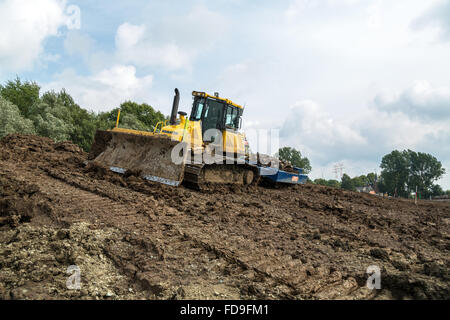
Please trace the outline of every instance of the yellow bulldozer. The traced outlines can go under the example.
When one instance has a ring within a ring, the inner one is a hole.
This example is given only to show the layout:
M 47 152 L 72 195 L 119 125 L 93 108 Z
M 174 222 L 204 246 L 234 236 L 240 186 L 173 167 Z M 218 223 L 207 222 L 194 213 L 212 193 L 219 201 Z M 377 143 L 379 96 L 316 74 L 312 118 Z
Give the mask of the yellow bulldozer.
M 295 168 L 289 172 L 279 170 L 277 159 L 272 158 L 268 161 L 261 163 L 259 156 L 252 157 L 249 151 L 248 143 L 244 134 L 240 131 L 242 124 L 243 107 L 228 99 L 219 97 L 218 93 L 211 95 L 204 92 L 192 91 L 193 103 L 189 118 L 186 112 L 178 111 L 179 99 L 179 92 L 176 88 L 170 118 L 162 122 L 158 122 L 152 132 L 133 130 L 119 127 L 120 109 L 118 113 L 115 128 L 108 130 L 97 130 L 88 159 L 109 167 L 112 171 L 123 174 L 129 171 L 146 179 L 174 186 L 180 185 L 182 181 L 199 186 L 205 183 L 218 183 L 248 185 L 257 183 L 262 178 L 266 178 L 274 182 L 285 183 L 304 183 L 308 177 L 301 174 L 303 169 Z

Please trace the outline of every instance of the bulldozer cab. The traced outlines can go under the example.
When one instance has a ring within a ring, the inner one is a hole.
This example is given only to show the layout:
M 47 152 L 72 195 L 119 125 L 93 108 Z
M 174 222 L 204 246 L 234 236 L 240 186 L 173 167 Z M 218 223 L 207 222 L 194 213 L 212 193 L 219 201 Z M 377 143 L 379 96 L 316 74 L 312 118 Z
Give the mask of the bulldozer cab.
M 221 141 L 223 143 L 222 150 L 226 153 L 245 154 L 244 137 L 239 131 L 241 124 L 241 119 L 243 112 L 242 106 L 235 104 L 230 100 L 219 97 L 217 93 L 213 96 L 203 92 L 199 92 L 193 91 L 194 100 L 190 118 L 191 121 L 200 122 L 202 135 L 203 139 L 203 143 L 207 144 Z M 217 131 L 208 131 L 213 128 Z
M 210 129 L 216 129 L 222 131 L 223 129 L 223 125 L 222 121 L 223 117 L 224 107 L 223 103 L 209 99 L 205 98 L 195 98 L 193 107 L 194 109 L 191 115 L 191 120 L 196 121 L 201 121 L 202 135 L 205 138 L 205 132 Z M 210 141 L 207 141 L 204 139 L 205 143 Z
M 208 97 L 201 97 L 195 96 L 190 119 L 192 121 L 201 121 L 202 131 L 203 136 L 208 129 L 216 129 L 222 131 L 227 130 L 225 131 L 235 132 L 240 129 L 240 119 L 242 115 L 242 109 L 225 101 Z

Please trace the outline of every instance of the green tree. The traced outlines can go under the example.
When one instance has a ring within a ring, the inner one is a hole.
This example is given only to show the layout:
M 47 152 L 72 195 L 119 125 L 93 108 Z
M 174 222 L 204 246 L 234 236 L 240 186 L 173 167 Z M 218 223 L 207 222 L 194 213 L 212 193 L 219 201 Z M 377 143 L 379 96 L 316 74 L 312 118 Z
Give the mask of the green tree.
M 87 111 L 74 102 L 74 99 L 63 89 L 57 93 L 53 91 L 47 92 L 43 94 L 41 99 L 43 103 L 50 107 L 52 111 L 51 113 L 59 119 L 63 120 L 65 124 L 69 125 L 68 139 L 77 144 L 86 151 L 89 151 L 97 126 L 97 116 L 92 112 Z
M 335 180 L 329 180 L 318 178 L 320 179 L 315 179 L 314 182 L 316 184 L 326 186 L 337 188 L 340 188 L 341 186 L 339 181 Z
M 360 175 L 362 176 L 359 176 L 352 178 L 352 184 L 355 188 L 358 187 L 363 187 L 368 185 L 367 181 L 367 177 L 364 175 Z
M 408 166 L 408 160 L 402 152 L 395 150 L 389 154 L 384 156 L 380 166 L 382 170 L 381 175 L 383 182 L 383 187 L 386 192 L 395 196 L 400 196 L 407 197 L 408 195 L 407 185 L 409 173 Z
M 132 114 L 125 114 L 122 116 L 121 114 L 120 122 L 120 126 L 123 128 L 132 129 L 142 131 L 152 131 L 151 127 L 146 126 L 143 122 L 140 121 L 136 115 Z
M 327 186 L 327 180 L 325 179 L 320 178 L 316 179 L 312 182 L 315 184 L 326 186 Z
M 101 112 L 97 115 L 96 120 L 96 124 L 97 128 L 101 130 L 105 130 L 112 129 L 115 125 L 118 112 L 119 108 L 116 108 L 108 112 Z
M 73 129 L 73 127 L 71 123 L 64 120 L 61 116 L 62 112 L 64 111 L 61 105 L 50 106 L 47 104 L 42 102 L 34 106 L 33 112 L 31 116 L 31 120 L 33 121 L 37 134 L 43 136 L 51 138 L 57 141 L 61 141 L 70 140 L 70 134 Z
M 307 173 L 311 172 L 311 167 L 309 159 L 306 157 L 302 157 L 301 152 L 295 149 L 295 148 L 288 147 L 284 147 L 279 149 L 277 155 L 279 159 L 284 161 L 288 161 L 294 166 L 299 168 L 303 168 L 305 173 L 307 174 Z
M 29 117 L 29 113 L 33 105 L 39 102 L 39 94 L 40 88 L 37 83 L 33 82 L 26 81 L 22 83 L 19 77 L 14 80 L 8 80 L 4 86 L 0 86 L 0 94 L 6 99 L 18 107 L 23 117 Z
M 433 194 L 434 182 L 440 178 L 445 172 L 445 170 L 440 162 L 433 156 L 429 154 L 409 150 L 399 151 L 396 150 L 383 157 L 380 167 L 382 168 L 380 186 L 381 192 L 387 192 L 396 196 L 408 197 L 409 193 L 417 190 L 422 197 L 428 197 Z
M 376 173 L 368 173 L 366 177 L 366 185 L 368 185 L 370 186 L 375 190 L 377 186 L 376 186 L 378 178 Z
M 441 177 L 445 172 L 445 170 L 440 162 L 433 156 L 429 154 L 408 150 L 403 152 L 405 157 L 408 159 L 409 167 L 409 173 L 408 186 L 410 191 L 414 190 L 416 186 L 418 190 L 424 197 L 428 197 L 435 192 L 443 191 L 437 187 L 433 183 Z
M 445 195 L 445 193 L 440 185 L 436 184 L 434 185 L 433 185 L 431 189 L 430 196 L 440 196 Z
M 1 113 L 0 122 L 0 138 L 12 133 L 34 134 L 35 132 L 34 126 L 32 121 L 23 117 L 20 112 L 18 107 L 7 100 L 0 96 L 0 115 Z
M 369 186 L 373 188 L 373 190 L 377 190 L 377 175 L 374 173 L 370 173 L 366 175 L 363 175 L 352 178 L 353 185 L 355 188 L 358 187 L 365 187 Z
M 165 116 L 160 112 L 155 110 L 149 105 L 145 103 L 139 104 L 135 102 L 130 101 L 126 101 L 120 105 L 121 113 L 122 116 L 130 115 L 134 115 L 136 119 L 146 127 L 150 131 L 152 131 L 157 122 L 165 120 Z
M 339 181 L 332 179 L 330 180 L 328 180 L 327 183 L 328 186 L 336 188 L 341 188 L 341 183 Z
M 347 190 L 355 191 L 356 190 L 353 179 L 348 176 L 348 175 L 344 173 L 341 179 L 341 188 Z
M 120 112 L 119 126 L 124 128 L 147 131 L 153 131 L 154 128 L 159 121 L 163 121 L 167 118 L 160 112 L 155 110 L 150 106 L 144 103 L 140 104 L 128 101 L 120 105 Z M 100 129 L 110 129 L 114 127 L 116 123 L 119 108 L 116 108 L 108 112 L 103 112 L 98 115 L 97 123 Z

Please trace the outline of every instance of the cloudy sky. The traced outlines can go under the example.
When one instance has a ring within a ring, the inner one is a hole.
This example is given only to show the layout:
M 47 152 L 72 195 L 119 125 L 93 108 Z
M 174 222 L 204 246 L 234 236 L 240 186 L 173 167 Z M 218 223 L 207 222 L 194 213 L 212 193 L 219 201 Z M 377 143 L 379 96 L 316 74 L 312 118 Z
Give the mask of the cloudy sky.
M 377 170 L 382 156 L 395 149 L 409 149 L 431 153 L 441 160 L 449 173 L 438 183 L 450 190 L 450 0 L 329 0 L 253 1 L 249 0 L 181 1 L 120 1 L 0 0 L 0 83 L 18 76 L 24 79 L 37 81 L 45 90 L 66 88 L 83 108 L 98 111 L 108 110 L 128 99 L 148 103 L 166 114 L 170 112 L 173 89 L 177 86 L 181 92 L 181 110 L 190 111 L 191 90 L 215 91 L 245 106 L 244 125 L 246 129 L 279 129 L 281 144 L 296 147 L 312 161 L 312 178 L 334 178 L 333 165 L 343 163 L 345 172 L 352 176 Z

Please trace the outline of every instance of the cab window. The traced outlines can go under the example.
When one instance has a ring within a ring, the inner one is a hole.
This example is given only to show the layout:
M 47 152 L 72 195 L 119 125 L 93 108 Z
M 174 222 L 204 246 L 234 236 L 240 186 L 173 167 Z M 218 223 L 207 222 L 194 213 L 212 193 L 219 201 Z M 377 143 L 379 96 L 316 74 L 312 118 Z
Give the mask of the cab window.
M 191 120 L 197 121 L 201 119 L 201 118 L 205 103 L 205 99 L 197 99 L 196 102 L 195 106 L 194 111 L 191 117 Z
M 238 125 L 239 125 L 238 121 L 239 117 L 239 112 L 238 108 L 231 106 L 227 106 L 226 110 L 225 125 L 227 128 L 236 129 L 237 129 Z
M 222 103 L 212 99 L 208 99 L 205 108 L 204 115 L 202 121 L 202 126 L 203 132 L 209 129 L 221 129 L 223 121 L 223 111 L 224 107 Z

